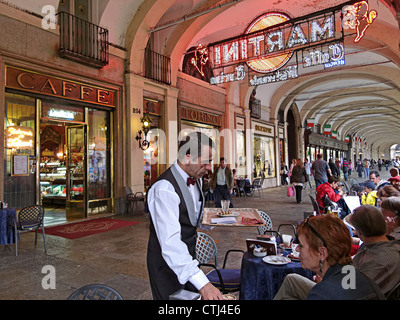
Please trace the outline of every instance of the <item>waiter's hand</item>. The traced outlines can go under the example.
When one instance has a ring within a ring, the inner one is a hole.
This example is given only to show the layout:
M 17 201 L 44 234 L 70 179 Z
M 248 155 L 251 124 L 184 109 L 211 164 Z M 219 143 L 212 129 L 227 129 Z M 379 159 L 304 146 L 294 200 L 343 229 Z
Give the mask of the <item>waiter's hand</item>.
M 223 300 L 223 298 L 221 292 L 214 286 L 210 283 L 208 283 L 200 289 L 199 292 L 201 294 L 202 298 L 202 300 Z

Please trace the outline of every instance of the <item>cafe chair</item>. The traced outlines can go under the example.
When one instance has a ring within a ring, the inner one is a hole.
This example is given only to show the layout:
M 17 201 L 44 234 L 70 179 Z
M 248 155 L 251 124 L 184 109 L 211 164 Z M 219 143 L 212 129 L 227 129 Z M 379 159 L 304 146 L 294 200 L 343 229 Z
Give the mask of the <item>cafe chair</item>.
M 322 213 L 321 212 L 321 209 L 320 209 L 318 204 L 315 198 L 311 195 L 309 195 L 311 202 L 313 206 L 314 211 L 318 214 Z
M 273 230 L 273 226 L 272 221 L 268 214 L 262 211 L 259 211 L 261 217 L 265 225 L 261 226 L 257 226 L 258 234 L 260 235 L 264 235 L 267 231 L 271 231 Z
M 108 286 L 101 284 L 89 284 L 91 285 L 86 285 L 78 289 L 71 294 L 68 298 L 68 300 L 123 300 L 122 296 L 114 289 Z
M 239 252 L 244 253 L 244 251 L 234 249 L 226 251 L 222 269 L 218 268 L 217 255 L 217 247 L 212 237 L 207 234 L 198 231 L 197 236 L 197 240 L 195 249 L 196 253 L 196 258 L 199 262 L 199 267 L 210 267 L 213 269 L 206 274 L 209 281 L 223 293 L 232 292 L 240 290 L 240 269 L 225 269 L 229 252 Z
M 15 246 L 15 255 L 18 256 L 18 247 L 17 243 L 20 238 L 20 234 L 26 232 L 31 231 L 35 231 L 35 247 L 37 244 L 37 233 L 40 228 L 43 237 L 44 249 L 45 253 L 47 253 L 45 232 L 44 225 L 44 218 L 45 210 L 43 206 L 39 205 L 33 205 L 22 208 L 17 215 L 17 220 L 13 219 L 10 224 L 10 228 L 14 228 L 14 232 L 15 240 L 14 238 Z
M 125 186 L 125 198 L 126 204 L 125 213 L 133 213 L 134 206 L 135 196 L 132 191 L 130 187 L 129 186 Z
M 263 193 L 262 187 L 263 179 L 259 178 L 255 178 L 257 179 L 254 179 L 252 185 L 250 186 L 251 194 L 250 194 L 253 198 L 255 193 L 257 190 L 258 192 L 258 194 L 261 198 L 261 193 Z
M 239 197 L 244 196 L 244 197 L 246 196 L 245 187 L 246 183 L 245 179 L 237 179 L 236 182 L 237 194 Z
M 136 209 L 138 209 L 138 202 L 143 202 L 144 205 L 145 201 L 145 198 L 144 193 L 139 191 L 134 194 L 134 207 L 136 204 Z

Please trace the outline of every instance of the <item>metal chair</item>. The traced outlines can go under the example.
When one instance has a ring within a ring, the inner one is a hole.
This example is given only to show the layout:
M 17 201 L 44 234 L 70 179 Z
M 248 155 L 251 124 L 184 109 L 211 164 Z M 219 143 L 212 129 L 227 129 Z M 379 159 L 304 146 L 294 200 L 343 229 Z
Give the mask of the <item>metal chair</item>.
M 251 192 L 251 196 L 254 197 L 255 191 L 258 191 L 259 196 L 261 197 L 262 189 L 262 179 L 260 178 L 256 178 L 255 180 L 254 178 L 252 185 L 250 186 Z
M 134 195 L 130 187 L 129 186 L 125 186 L 125 198 L 126 204 L 125 213 L 133 213 L 134 201 Z
M 227 260 L 229 253 L 234 252 L 238 252 L 245 253 L 241 250 L 232 249 L 227 251 L 224 259 L 223 268 L 219 270 L 217 259 L 217 248 L 215 243 L 211 236 L 201 232 L 197 232 L 197 240 L 195 249 L 196 253 L 196 258 L 199 262 L 199 266 L 211 267 L 214 270 L 212 270 L 206 274 L 207 277 L 212 284 L 224 293 L 236 291 L 240 290 L 240 269 L 227 269 L 225 268 Z M 214 259 L 214 263 L 209 263 L 213 261 Z
M 273 226 L 272 221 L 268 214 L 262 211 L 259 211 L 261 218 L 262 218 L 266 225 L 264 226 L 258 226 L 257 228 L 259 235 L 264 235 L 267 231 L 271 231 L 273 230 Z
M 239 198 L 243 195 L 244 196 L 246 196 L 245 187 L 246 181 L 243 179 L 238 179 L 236 180 L 237 190 Z
M 145 201 L 145 198 L 144 193 L 139 191 L 134 194 L 134 199 L 133 203 L 134 207 L 136 205 L 137 210 L 138 208 L 138 202 L 143 202 L 144 205 Z
M 108 286 L 101 284 L 93 284 L 89 285 L 86 285 L 78 289 L 69 296 L 67 300 L 123 300 L 122 296 L 114 289 Z
M 37 233 L 40 228 L 43 237 L 44 249 L 47 254 L 45 232 L 44 225 L 43 225 L 45 210 L 41 205 L 33 205 L 22 208 L 17 215 L 17 219 L 15 222 L 15 217 L 10 223 L 10 227 L 14 228 L 14 232 L 15 240 L 14 238 L 15 246 L 15 255 L 18 256 L 18 247 L 17 243 L 21 233 L 35 230 L 35 247 L 37 244 Z
M 309 195 L 311 202 L 313 206 L 314 211 L 318 214 L 322 213 L 321 212 L 321 211 L 317 202 L 315 198 L 311 195 Z

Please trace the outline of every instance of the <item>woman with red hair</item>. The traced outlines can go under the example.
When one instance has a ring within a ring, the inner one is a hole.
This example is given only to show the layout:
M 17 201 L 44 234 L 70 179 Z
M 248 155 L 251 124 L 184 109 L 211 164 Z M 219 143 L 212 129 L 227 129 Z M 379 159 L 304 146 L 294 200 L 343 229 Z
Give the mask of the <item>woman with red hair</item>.
M 299 244 L 296 249 L 300 254 L 300 259 L 303 268 L 309 269 L 315 272 L 319 281 L 315 282 L 296 274 L 289 274 L 285 279 L 280 289 L 275 297 L 276 300 L 280 299 L 337 300 L 374 299 L 383 298 L 376 285 L 372 284 L 370 280 L 352 266 L 352 260 L 350 253 L 352 248 L 351 243 L 351 238 L 348 229 L 345 225 L 342 220 L 331 215 L 327 214 L 323 215 L 311 216 L 304 220 L 298 228 L 298 234 Z

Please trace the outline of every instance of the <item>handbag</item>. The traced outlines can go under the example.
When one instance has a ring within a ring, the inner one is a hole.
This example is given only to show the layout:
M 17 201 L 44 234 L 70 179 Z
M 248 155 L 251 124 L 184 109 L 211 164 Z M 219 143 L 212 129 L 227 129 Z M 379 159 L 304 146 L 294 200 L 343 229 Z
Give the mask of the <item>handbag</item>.
M 293 197 L 295 194 L 295 190 L 294 186 L 289 186 L 287 189 L 287 196 L 289 197 Z

